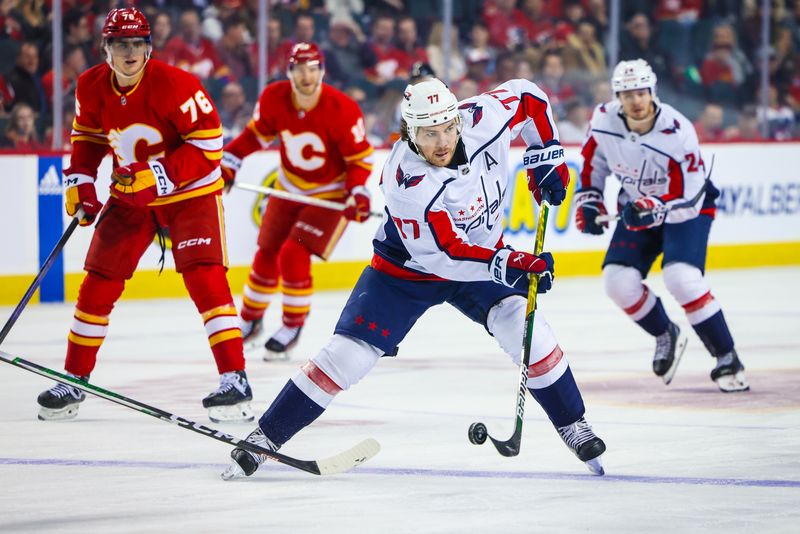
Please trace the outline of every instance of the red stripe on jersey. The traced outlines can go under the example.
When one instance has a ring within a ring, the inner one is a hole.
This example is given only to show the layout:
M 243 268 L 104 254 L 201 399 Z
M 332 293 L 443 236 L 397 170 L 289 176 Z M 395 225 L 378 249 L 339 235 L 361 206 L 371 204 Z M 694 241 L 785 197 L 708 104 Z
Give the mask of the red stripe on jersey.
M 316 385 L 327 394 L 331 395 L 335 395 L 343 390 L 329 377 L 312 362 L 308 361 L 301 369 L 306 376 Z
M 672 159 L 669 159 L 668 170 L 669 181 L 668 192 L 667 194 L 661 197 L 665 202 L 683 197 L 684 193 L 684 178 L 682 169 L 679 163 Z
M 582 148 L 581 153 L 584 163 L 580 175 L 581 185 L 581 189 L 583 189 L 591 187 L 591 175 L 593 170 L 592 163 L 593 158 L 598 145 L 593 136 L 589 136 L 589 137 Z
M 445 279 L 432 274 L 425 274 L 416 272 L 396 265 L 388 261 L 376 254 L 374 254 L 370 264 L 372 268 L 383 273 L 400 279 L 422 281 L 445 281 Z
M 711 218 L 715 218 L 716 212 L 716 208 L 717 207 L 713 206 L 712 207 L 704 208 L 700 210 L 700 214 L 707 215 L 711 217 Z
M 691 313 L 700 310 L 708 304 L 714 301 L 714 298 L 709 291 L 697 299 L 683 305 L 683 307 L 686 313 Z
M 649 294 L 649 289 L 646 285 L 642 285 L 643 289 L 642 295 L 637 302 L 633 305 L 623 310 L 626 314 L 631 315 L 635 313 L 640 310 L 646 301 Z
M 465 243 L 456 233 L 452 226 L 451 221 L 446 212 L 440 211 L 432 211 L 427 214 L 427 218 L 433 235 L 439 246 L 448 256 L 454 259 L 478 261 L 488 263 L 494 254 L 495 250 Z
M 563 357 L 563 353 L 558 344 L 550 354 L 540 361 L 530 365 L 528 368 L 528 377 L 531 378 L 542 376 L 546 374 L 554 368 L 556 367 Z
M 531 117 L 541 138 L 543 144 L 553 139 L 555 135 L 553 127 L 547 115 L 548 105 L 546 101 L 539 99 L 528 93 L 521 94 L 521 100 L 516 112 L 509 125 L 509 129 L 513 129 L 517 125 Z

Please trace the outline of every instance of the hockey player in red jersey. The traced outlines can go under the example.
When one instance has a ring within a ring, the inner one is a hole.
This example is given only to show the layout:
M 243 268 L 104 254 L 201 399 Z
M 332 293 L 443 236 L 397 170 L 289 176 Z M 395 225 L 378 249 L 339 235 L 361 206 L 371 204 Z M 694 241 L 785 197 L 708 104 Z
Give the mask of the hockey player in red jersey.
M 222 154 L 222 131 L 218 114 L 196 77 L 151 58 L 150 27 L 144 15 L 135 8 L 111 9 L 102 28 L 106 63 L 93 67 L 79 78 L 76 93 L 76 114 L 71 137 L 73 148 L 70 165 L 64 172 L 66 210 L 69 215 L 82 214 L 81 225 L 96 224 L 84 267 L 87 273 L 81 285 L 68 342 L 65 369 L 71 375 L 87 381 L 109 326 L 109 315 L 149 244 L 168 229 L 177 271 L 182 274 L 184 283 L 202 318 L 220 376 L 220 387 L 202 400 L 212 421 L 251 421 L 253 416 L 249 403 L 253 395 L 244 370 L 242 335 L 226 276 L 226 256 L 223 213 L 220 193 L 223 187 L 219 165 Z M 39 395 L 40 420 L 74 418 L 85 394 L 72 386 L 59 384 Z M 97 198 L 95 185 L 99 164 L 109 150 L 113 156 L 111 197 L 104 208 Z
M 324 74 L 323 55 L 314 43 L 298 43 L 291 50 L 287 75 L 290 80 L 271 83 L 261 94 L 252 119 L 245 130 L 225 147 L 221 170 L 228 186 L 233 183 L 245 157 L 279 139 L 281 161 L 276 189 L 323 199 L 346 202 L 344 213 L 275 198 L 270 199 L 263 217 L 258 239 L 258 247 L 244 290 L 241 323 L 245 343 L 254 343 L 262 330 L 262 317 L 272 298 L 281 287 L 283 295 L 283 325 L 266 343 L 265 359 L 288 358 L 288 352 L 297 341 L 310 308 L 312 291 L 311 254 L 327 260 L 349 220 L 362 222 L 370 215 L 370 197 L 365 185 L 372 168 L 372 147 L 367 140 L 362 113 L 355 101 L 322 81 Z

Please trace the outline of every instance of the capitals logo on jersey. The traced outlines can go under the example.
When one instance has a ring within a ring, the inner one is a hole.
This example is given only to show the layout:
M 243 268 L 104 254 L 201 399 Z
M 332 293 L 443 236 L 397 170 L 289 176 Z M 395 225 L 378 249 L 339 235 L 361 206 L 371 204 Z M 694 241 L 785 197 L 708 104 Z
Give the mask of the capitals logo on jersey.
M 471 126 L 474 127 L 479 123 L 483 116 L 483 107 L 478 105 L 474 103 L 466 103 L 459 106 L 459 109 L 466 109 L 472 116 L 473 121 Z
M 399 164 L 396 173 L 396 178 L 398 186 L 402 186 L 407 189 L 418 185 L 424 178 L 425 174 L 420 175 L 416 176 L 411 176 L 403 171 Z
M 667 134 L 667 135 L 676 133 L 680 128 L 680 124 L 678 120 L 674 118 L 673 126 L 668 128 L 663 129 L 662 128 L 661 133 Z

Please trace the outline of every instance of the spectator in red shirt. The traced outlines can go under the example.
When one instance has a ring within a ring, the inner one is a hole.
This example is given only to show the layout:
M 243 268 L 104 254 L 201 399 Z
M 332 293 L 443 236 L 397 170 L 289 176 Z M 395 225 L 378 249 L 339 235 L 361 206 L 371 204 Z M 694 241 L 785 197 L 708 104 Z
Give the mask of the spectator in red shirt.
M 405 54 L 393 44 L 395 37 L 395 21 L 392 17 L 385 15 L 378 15 L 374 20 L 368 45 L 376 57 L 376 64 L 366 72 L 367 79 L 375 85 L 381 87 L 393 80 L 403 77 L 400 69 L 401 61 L 405 59 Z
M 563 64 L 561 53 L 554 50 L 545 53 L 542 59 L 540 70 L 540 77 L 536 80 L 536 84 L 546 93 L 550 101 L 553 112 L 557 119 L 566 117 L 565 103 L 576 97 L 576 92 L 572 85 L 564 79 L 565 70 Z
M 527 40 L 535 46 L 541 46 L 545 44 L 554 37 L 555 24 L 545 8 L 545 2 L 542 0 L 522 0 L 520 12 L 524 15 L 520 23 L 524 29 Z
M 275 17 L 269 17 L 267 25 L 267 76 L 267 80 L 273 80 L 284 77 L 287 67 L 288 54 L 291 48 L 284 47 L 281 35 L 282 33 L 282 26 L 280 20 Z M 251 70 L 255 76 L 258 71 L 258 44 L 255 40 L 250 46 Z
M 84 52 L 84 56 L 89 64 L 93 65 L 99 62 L 100 58 L 98 53 L 93 46 L 93 38 L 88 16 L 77 9 L 71 9 L 66 12 L 63 17 L 62 24 L 64 35 L 64 44 L 67 46 L 74 46 L 81 47 Z
M 4 78 L 2 74 L 0 74 L 0 117 L 6 116 L 6 112 L 11 109 L 11 104 L 13 100 L 13 94 L 9 87 L 7 86 Z
M 760 129 L 757 109 L 755 105 L 750 104 L 744 106 L 738 115 L 736 124 L 725 129 L 723 137 L 727 141 L 745 142 L 752 141 L 760 141 L 765 139 Z
M 12 108 L 9 121 L 4 135 L 0 140 L 0 148 L 4 148 L 25 151 L 35 151 L 45 148 L 39 141 L 36 134 L 34 110 L 29 105 L 22 103 L 18 103 Z
M 488 0 L 484 7 L 482 18 L 489 30 L 490 36 L 490 44 L 498 49 L 514 50 L 526 43 L 526 31 L 524 25 L 525 15 L 516 8 L 516 0 Z
M 714 28 L 711 46 L 701 66 L 700 73 L 709 99 L 736 105 L 739 88 L 743 86 L 752 68 L 744 54 L 738 48 L 733 27 L 727 24 L 721 24 Z
M 171 18 L 167 12 L 159 12 L 153 19 L 153 23 L 151 35 L 152 52 L 150 56 L 170 64 L 174 64 L 174 58 L 170 57 L 166 49 L 167 44 L 172 34 L 172 23 Z
M 250 51 L 250 44 L 246 41 L 247 31 L 244 20 L 235 15 L 223 21 L 223 35 L 216 45 L 217 52 L 221 62 L 229 67 L 233 78 L 239 80 L 248 76 L 253 76 L 252 65 Z
M 701 142 L 712 142 L 722 140 L 723 134 L 724 110 L 719 104 L 709 103 L 705 107 L 702 113 L 694 124 L 695 129 L 698 137 Z
M 227 78 L 230 74 L 229 69 L 220 61 L 212 42 L 202 36 L 200 18 L 197 12 L 193 10 L 187 10 L 182 13 L 179 20 L 179 34 L 168 41 L 165 52 L 173 57 L 175 66 L 193 74 L 203 81 L 213 78 Z
M 472 49 L 466 55 L 466 63 L 467 69 L 465 79 L 472 80 L 476 86 L 476 92 L 469 96 L 485 92 L 494 88 L 495 83 L 495 79 L 489 74 L 488 69 L 491 59 L 489 55 L 486 51 L 479 49 Z
M 407 16 L 401 17 L 397 23 L 397 41 L 398 47 L 402 54 L 398 71 L 399 77 L 407 78 L 409 75 L 414 64 L 418 62 L 428 62 L 427 50 L 419 45 L 416 20 L 411 17 Z
M 64 52 L 64 59 L 62 69 L 62 86 L 65 96 L 74 95 L 78 77 L 89 67 L 82 47 L 74 45 L 68 45 Z M 51 68 L 42 78 L 42 84 L 50 109 L 52 109 L 54 86 L 54 72 Z
M 316 26 L 313 16 L 305 12 L 301 12 L 296 15 L 294 23 L 294 28 L 291 36 L 282 40 L 278 46 L 277 54 L 281 67 L 281 72 L 285 73 L 289 56 L 291 51 L 295 44 L 307 42 L 315 42 Z

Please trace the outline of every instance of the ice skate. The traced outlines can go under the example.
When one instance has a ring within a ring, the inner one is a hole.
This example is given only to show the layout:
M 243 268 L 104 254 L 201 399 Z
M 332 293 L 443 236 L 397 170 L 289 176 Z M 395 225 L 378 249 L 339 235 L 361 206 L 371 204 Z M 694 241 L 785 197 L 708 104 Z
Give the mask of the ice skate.
M 209 419 L 214 423 L 227 422 L 250 422 L 254 420 L 254 414 L 250 404 L 252 397 L 252 391 L 244 371 L 234 371 L 220 374 L 220 387 L 202 400 L 203 406 L 209 410 Z
M 280 329 L 265 343 L 265 352 L 263 358 L 266 361 L 282 361 L 289 360 L 291 355 L 292 350 L 298 341 L 302 330 L 302 326 L 293 327 L 282 325 Z
M 260 343 L 263 332 L 263 326 L 261 318 L 252 321 L 248 321 L 240 318 L 240 329 L 241 329 L 244 347 L 246 349 L 256 346 Z
M 605 443 L 598 437 L 593 432 L 590 425 L 586 422 L 584 417 L 582 417 L 571 425 L 557 427 L 557 431 L 564 442 L 581 461 L 583 461 L 592 473 L 598 475 L 604 475 L 604 471 L 601 460 L 601 455 L 605 452 L 606 448 Z
M 656 337 L 656 347 L 652 366 L 654 372 L 657 376 L 661 376 L 666 385 L 670 384 L 673 378 L 688 341 L 686 336 L 682 334 L 680 328 L 674 323 L 671 322 L 666 332 Z
M 720 390 L 727 393 L 732 392 L 748 391 L 750 388 L 748 383 L 744 374 L 744 368 L 734 348 L 734 350 L 722 356 L 717 357 L 717 362 L 715 367 L 710 374 L 711 379 L 716 382 Z
M 232 460 L 231 464 L 221 475 L 222 480 L 229 480 L 244 476 L 251 476 L 269 457 L 265 455 L 251 452 L 238 447 L 231 451 L 231 456 Z M 263 433 L 259 427 L 247 436 L 246 441 L 266 449 L 273 451 L 277 451 L 279 447 L 269 440 Z
M 38 416 L 38 420 L 64 420 L 71 419 L 77 416 L 79 404 L 85 400 L 86 396 L 83 391 L 73 386 L 57 383 L 56 385 L 40 394 L 37 399 L 40 409 Z M 81 377 L 67 373 L 70 377 L 85 381 L 87 381 L 88 377 Z

